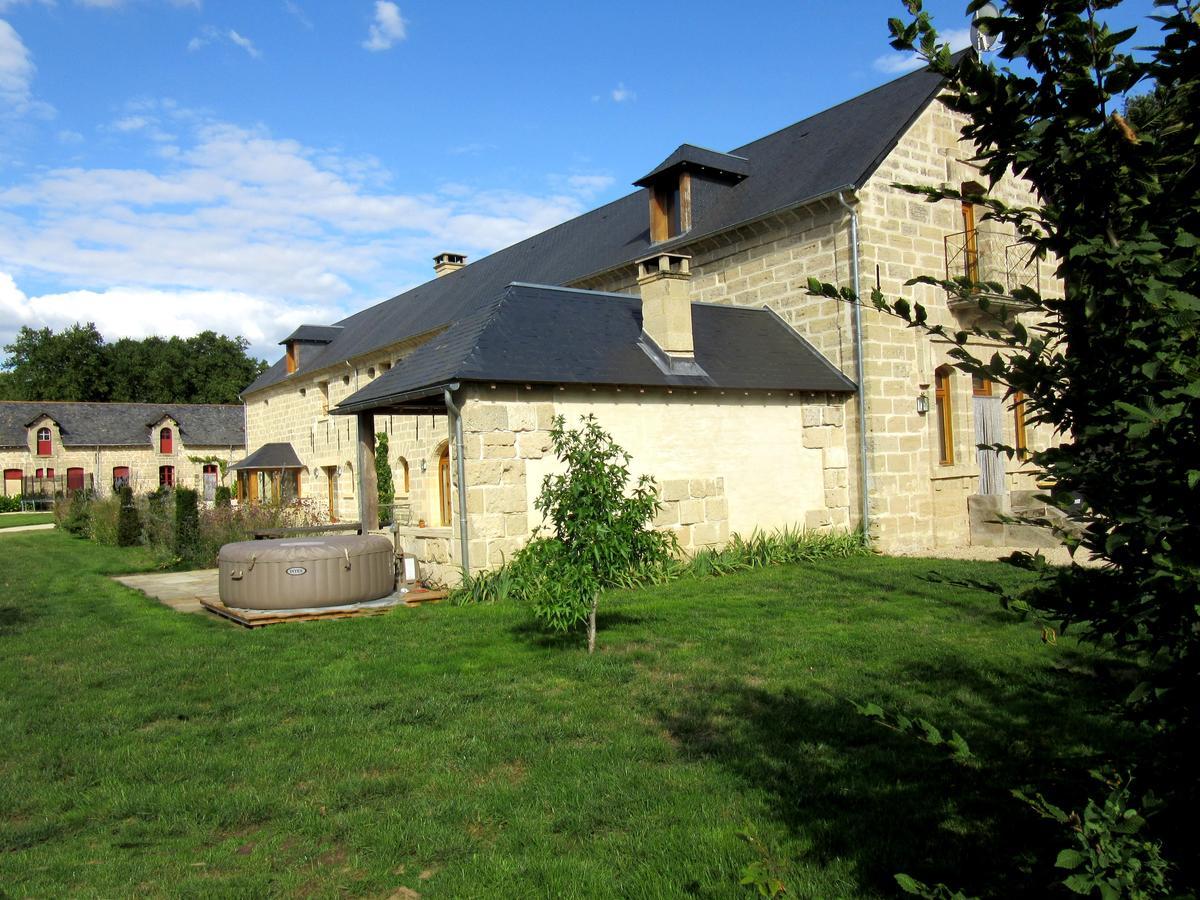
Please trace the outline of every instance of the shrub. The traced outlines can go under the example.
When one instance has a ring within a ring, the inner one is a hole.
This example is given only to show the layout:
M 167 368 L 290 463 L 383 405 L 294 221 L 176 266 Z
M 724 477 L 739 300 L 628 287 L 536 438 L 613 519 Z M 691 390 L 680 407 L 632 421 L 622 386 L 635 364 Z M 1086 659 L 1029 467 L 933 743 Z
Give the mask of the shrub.
M 117 546 L 118 542 L 120 507 L 120 498 L 114 495 L 106 498 L 93 497 L 89 499 L 87 513 L 88 524 L 87 534 L 94 542 L 108 546 Z
M 182 561 L 186 563 L 194 562 L 199 557 L 199 523 L 198 496 L 195 490 L 184 487 L 177 487 L 174 492 L 175 506 L 175 526 L 174 545 L 175 555 Z
M 230 488 L 224 485 L 216 487 L 215 496 L 215 506 L 219 508 L 229 508 L 232 504 L 232 493 Z
M 117 546 L 133 546 L 140 543 L 142 535 L 142 525 L 134 499 L 132 489 L 127 485 L 120 488 L 118 494 L 120 507 L 117 526 Z
M 161 487 L 146 495 L 144 503 L 138 505 L 142 520 L 144 543 L 149 547 L 160 564 L 167 564 L 175 560 L 175 522 L 173 492 L 170 488 Z
M 88 536 L 91 494 L 86 491 L 79 490 L 70 492 L 55 504 L 55 518 L 57 526 L 77 536 Z
M 20 511 L 21 507 L 21 496 L 12 497 L 8 496 L 0 496 L 0 513 L 7 512 L 13 512 Z
M 395 499 L 395 492 L 393 479 L 389 462 L 389 441 L 386 433 L 381 432 L 376 435 L 376 452 L 375 461 L 380 519 L 380 525 L 386 525 L 391 524 Z

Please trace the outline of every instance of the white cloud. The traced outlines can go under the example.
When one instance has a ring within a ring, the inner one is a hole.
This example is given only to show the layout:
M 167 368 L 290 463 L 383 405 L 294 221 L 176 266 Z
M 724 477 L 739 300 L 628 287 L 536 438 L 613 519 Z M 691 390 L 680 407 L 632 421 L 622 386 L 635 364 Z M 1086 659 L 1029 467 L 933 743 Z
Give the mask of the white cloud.
M 6 20 L 0 19 L 0 116 L 7 115 L 23 116 L 29 114 L 48 118 L 54 115 L 53 107 L 35 99 L 32 92 L 32 82 L 36 69 L 31 54 L 19 35 Z
M 230 29 L 228 35 L 231 42 L 245 50 L 252 58 L 261 58 L 261 53 L 250 39 L 238 33 L 236 30 Z
M 368 37 L 361 46 L 371 51 L 381 51 L 389 49 L 396 43 L 405 39 L 407 22 L 402 18 L 398 5 L 390 0 L 376 0 L 374 20 L 370 27 Z
M 614 178 L 607 175 L 587 175 L 576 174 L 567 177 L 566 184 L 571 190 L 589 198 L 598 194 L 609 188 L 614 182 Z
M 580 214 L 593 196 L 611 183 L 607 176 L 580 174 L 548 179 L 544 193 L 526 193 L 460 184 L 425 193 L 399 193 L 388 188 L 389 174 L 375 160 L 355 158 L 207 117 L 167 102 L 142 100 L 124 109 L 122 141 L 142 142 L 151 153 L 145 167 L 95 168 L 77 166 L 35 171 L 0 188 L 0 269 L 23 282 L 35 281 L 50 293 L 15 304 L 25 322 L 32 316 L 57 323 L 77 313 L 100 323 L 133 316 L 135 298 L 156 330 L 186 319 L 199 296 L 244 300 L 238 333 L 281 337 L 285 310 L 358 308 L 428 279 L 430 257 L 449 246 L 476 258 Z M 155 142 L 154 133 L 170 130 L 178 137 L 172 144 Z M 308 321 L 328 321 L 331 314 L 304 313 Z M 125 312 L 109 308 L 125 302 Z
M 9 274 L 0 270 L 0 322 L 0 343 L 8 343 L 22 325 L 60 329 L 76 323 L 93 322 L 109 342 L 123 337 L 142 338 L 154 335 L 188 337 L 210 329 L 222 334 L 243 336 L 249 341 L 255 354 L 272 358 L 278 355 L 278 335 L 306 322 L 329 322 L 345 316 L 346 311 L 333 304 L 294 305 L 276 298 L 222 290 L 164 290 L 118 286 L 99 291 L 81 290 L 27 297 Z
M 309 30 L 314 29 L 314 24 L 308 17 L 302 8 L 293 0 L 283 0 L 283 7 L 289 14 L 296 18 L 303 27 Z
M 78 144 L 84 142 L 84 137 L 81 133 L 71 130 L 65 129 L 59 131 L 57 134 L 58 141 L 63 144 Z
M 872 62 L 872 66 L 875 70 L 888 74 L 901 74 L 922 68 L 926 65 L 925 60 L 915 53 L 911 52 L 893 52 L 876 57 Z M 952 51 L 958 51 L 970 45 L 970 27 L 949 29 L 939 32 L 940 43 L 949 43 Z
M 195 52 L 213 43 L 223 43 L 227 42 L 240 48 L 253 58 L 261 58 L 261 53 L 250 39 L 242 35 L 234 29 L 222 30 L 210 25 L 202 27 L 200 33 L 189 41 L 187 48 L 190 52 Z
M 636 100 L 636 93 L 627 87 L 622 81 L 617 87 L 612 90 L 610 95 L 613 102 L 619 103 Z

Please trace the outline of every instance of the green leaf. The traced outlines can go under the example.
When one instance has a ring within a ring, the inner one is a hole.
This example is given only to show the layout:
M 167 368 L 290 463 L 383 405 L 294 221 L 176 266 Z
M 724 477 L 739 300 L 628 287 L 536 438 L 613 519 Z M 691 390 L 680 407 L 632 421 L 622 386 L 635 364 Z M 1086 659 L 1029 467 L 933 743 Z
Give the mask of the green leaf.
M 1062 882 L 1068 889 L 1077 894 L 1086 895 L 1091 893 L 1094 885 L 1093 879 L 1089 875 L 1083 874 L 1076 874 L 1070 876 Z
M 903 873 L 898 873 L 894 877 L 900 888 L 907 893 L 920 896 L 924 895 L 925 886 L 920 882 L 908 875 Z
M 1086 858 L 1083 854 L 1076 850 L 1070 849 L 1064 849 L 1059 853 L 1055 863 L 1056 868 L 1073 869 L 1083 864 Z

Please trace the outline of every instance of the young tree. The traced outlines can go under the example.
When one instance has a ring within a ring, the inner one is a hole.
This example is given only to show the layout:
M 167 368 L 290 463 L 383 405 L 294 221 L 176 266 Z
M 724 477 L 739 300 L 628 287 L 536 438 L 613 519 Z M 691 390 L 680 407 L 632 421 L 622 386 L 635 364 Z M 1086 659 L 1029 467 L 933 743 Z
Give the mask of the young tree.
M 550 521 L 561 551 L 552 555 L 557 591 L 535 604 L 535 613 L 549 628 L 565 632 L 586 621 L 588 653 L 595 650 L 598 597 L 601 589 L 622 574 L 665 559 L 673 545 L 670 536 L 650 529 L 649 524 L 660 506 L 653 479 L 643 474 L 631 488 L 628 455 L 590 414 L 582 418 L 579 429 L 568 429 L 562 416 L 555 417 L 550 435 L 554 453 L 566 466 L 564 473 L 547 475 L 534 506 Z
M 987 207 L 986 219 L 1009 225 L 1039 258 L 1054 258 L 1065 289 L 1063 298 L 1043 297 L 1025 287 L 1013 292 L 1033 314 L 1030 327 L 1012 319 L 1002 327 L 954 332 L 929 324 L 922 306 L 873 292 L 872 303 L 952 342 L 959 368 L 1024 394 L 1028 420 L 1053 425 L 1060 443 L 1032 460 L 1056 480 L 1050 496 L 1061 509 L 1083 501 L 1082 548 L 1105 563 L 1103 569 L 1049 572 L 1029 599 L 1067 626 L 1079 625 L 1094 640 L 1140 654 L 1151 675 L 1131 699 L 1171 735 L 1171 745 L 1184 755 L 1196 748 L 1195 698 L 1200 690 L 1200 263 L 1200 115 L 1200 3 L 1158 0 L 1160 40 L 1138 56 L 1125 50 L 1133 31 L 1112 32 L 1099 17 L 1121 0 L 1010 0 L 981 25 L 997 36 L 999 65 L 974 55 L 952 56 L 919 0 L 904 0 L 911 18 L 890 20 L 894 47 L 917 50 L 946 81 L 942 102 L 967 118 L 961 134 L 974 142 L 981 171 L 992 187 L 1009 172 L 1030 182 L 1041 202 L 1036 207 L 1012 207 L 991 194 L 970 199 Z M 1150 82 L 1158 88 L 1141 131 L 1118 112 L 1122 95 Z M 1002 287 L 925 277 L 913 279 L 985 305 L 984 294 Z M 966 199 L 953 189 L 906 185 L 930 201 Z M 974 349 L 981 336 L 1006 345 L 1008 351 L 984 357 Z M 851 293 L 812 281 L 811 291 L 858 301 Z M 1195 777 L 1176 786 L 1194 793 Z
M 388 434 L 379 431 L 376 435 L 376 448 L 375 463 L 378 491 L 380 518 L 381 524 L 390 524 L 395 497 L 394 484 L 389 459 L 389 451 Z

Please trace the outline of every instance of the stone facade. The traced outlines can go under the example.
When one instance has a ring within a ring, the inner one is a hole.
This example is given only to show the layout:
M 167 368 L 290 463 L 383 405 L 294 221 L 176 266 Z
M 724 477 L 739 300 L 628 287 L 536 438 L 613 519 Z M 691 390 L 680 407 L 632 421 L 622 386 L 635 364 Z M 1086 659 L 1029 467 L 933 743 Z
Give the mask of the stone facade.
M 550 448 L 549 430 L 555 416 L 562 416 L 570 427 L 590 413 L 631 456 L 631 474 L 655 477 L 663 507 L 653 525 L 674 531 L 684 552 L 724 545 L 731 533 L 800 525 L 817 530 L 850 525 L 845 401 L 842 397 L 788 393 L 706 392 L 686 389 L 476 386 L 467 388 L 462 406 L 471 567 L 477 569 L 494 567 L 517 551 L 542 522 L 533 504 L 545 477 L 561 469 Z
M 178 422 L 167 415 L 152 427 L 146 427 L 146 443 L 137 445 L 64 446 L 59 426 L 50 416 L 41 416 L 29 426 L 27 444 L 16 447 L 0 447 L 0 468 L 6 473 L 20 470 L 25 479 L 33 479 L 33 492 L 51 495 L 67 488 L 68 472 L 80 470 L 86 486 L 94 488 L 100 496 L 112 494 L 115 470 L 119 467 L 129 469 L 128 483 L 137 494 L 151 491 L 159 487 L 162 467 L 170 467 L 175 485 L 196 489 L 203 496 L 203 463 L 194 461 L 188 457 L 211 458 L 229 464 L 244 456 L 244 446 L 215 446 L 186 444 Z M 36 434 L 43 427 L 51 431 L 50 454 L 38 454 Z M 171 452 L 162 453 L 158 434 L 165 426 L 172 431 Z M 22 491 L 6 478 L 3 489 L 6 494 L 16 495 Z M 45 477 L 49 469 L 54 471 L 53 477 Z M 39 470 L 44 474 L 41 480 L 36 476 Z M 220 482 L 219 465 L 216 479 Z
M 268 442 L 290 442 L 306 467 L 301 473 L 301 494 L 330 520 L 356 521 L 358 517 L 357 478 L 357 426 L 354 417 L 330 415 L 328 410 L 387 370 L 402 353 L 402 347 L 386 348 L 369 361 L 300 375 L 245 398 L 248 448 L 257 448 Z M 447 417 L 434 415 L 404 416 L 376 416 L 375 431 L 388 435 L 389 461 L 396 490 L 397 515 L 401 524 L 416 525 L 424 519 L 429 527 L 439 526 L 438 457 L 448 440 Z
M 980 475 L 976 458 L 971 379 L 960 372 L 952 381 L 954 465 L 938 464 L 936 415 L 917 413 L 917 396 L 932 397 L 933 370 L 949 362 L 948 346 L 867 305 L 862 310 L 871 532 L 876 546 L 885 552 L 923 550 L 970 543 L 967 497 L 977 493 Z M 851 305 L 806 293 L 809 276 L 840 285 L 851 285 L 851 252 L 848 213 L 834 196 L 674 249 L 691 255 L 693 301 L 771 308 L 851 379 L 855 378 L 855 352 Z M 930 312 L 930 319 L 958 330 L 971 323 L 963 314 L 952 313 L 941 289 L 904 283 L 918 274 L 943 275 L 947 269 L 947 237 L 964 230 L 962 209 L 951 203 L 930 204 L 893 186 L 897 183 L 957 185 L 980 177 L 959 137 L 960 119 L 936 102 L 921 114 L 856 196 L 859 221 L 860 278 L 864 294 L 877 282 L 887 296 L 919 300 Z M 628 265 L 575 283 L 574 287 L 636 294 L 636 270 Z M 1034 471 L 1015 457 L 1006 467 L 1009 490 L 1033 488 Z M 1011 178 L 994 189 L 994 195 L 1013 203 L 1034 202 L 1022 183 Z M 847 410 L 844 438 L 852 458 L 858 454 L 858 413 L 853 403 Z M 1052 437 L 1048 428 L 1026 425 L 1026 444 L 1031 450 L 1047 446 Z M 1009 403 L 1002 418 L 1004 443 L 1015 445 L 1016 419 Z M 1054 289 L 1053 265 L 1042 261 L 1036 274 L 1043 291 Z M 859 496 L 857 459 L 846 471 L 846 486 L 852 498 Z M 860 524 L 858 502 L 851 505 L 851 525 Z M 988 356 L 995 348 L 985 342 L 977 346 Z
M 866 422 L 867 493 L 874 545 L 885 552 L 923 550 L 970 543 L 969 498 L 981 490 L 972 379 L 958 372 L 950 381 L 953 463 L 942 465 L 933 397 L 934 371 L 949 362 L 948 345 L 867 306 L 862 311 L 864 384 L 858 397 L 604 387 L 467 385 L 462 392 L 469 552 L 473 570 L 496 566 L 522 546 L 539 522 L 532 501 L 554 461 L 548 453 L 550 421 L 561 413 L 572 423 L 590 411 L 632 455 L 634 470 L 656 476 L 665 505 L 655 525 L 675 530 L 685 550 L 720 545 L 732 533 L 772 527 L 849 528 L 860 526 L 859 402 Z M 851 282 L 850 213 L 835 194 L 695 241 L 672 242 L 672 251 L 690 256 L 689 296 L 696 302 L 770 308 L 852 380 L 857 365 L 852 306 L 807 294 L 809 277 L 848 286 Z M 954 274 L 953 235 L 965 229 L 965 210 L 952 203 L 929 204 L 893 186 L 896 182 L 957 185 L 979 179 L 953 113 L 934 102 L 921 113 L 861 189 L 843 194 L 858 218 L 861 287 L 922 302 L 933 320 L 958 329 L 971 325 L 970 312 L 954 312 L 940 289 L 904 283 L 917 274 Z M 247 398 L 248 446 L 289 440 L 308 466 L 309 496 L 334 496 L 333 514 L 355 517 L 355 421 L 322 413 L 404 356 L 405 346 L 396 345 L 338 367 L 264 389 Z M 398 496 L 410 509 L 398 539 L 442 579 L 451 580 L 460 556 L 455 465 L 449 465 L 451 515 L 445 516 L 438 460 L 452 442 L 445 416 L 376 417 L 376 431 L 387 431 Z M 633 262 L 569 284 L 580 289 L 637 294 L 639 272 Z M 1034 472 L 1016 457 L 1001 469 L 1006 490 L 1031 489 Z M 1042 262 L 1020 275 L 1051 295 L 1055 289 L 1052 263 Z M 1023 185 L 1011 178 L 993 191 L 1010 202 L 1032 202 Z M 1016 419 L 1008 402 L 1000 418 L 1002 442 L 1016 444 Z M 1048 429 L 1027 425 L 1025 443 L 1032 450 L 1052 439 Z M 1000 235 L 988 239 L 1002 249 L 1016 242 Z M 405 466 L 410 480 L 407 495 L 400 490 Z M 929 400 L 929 413 L 917 410 L 921 396 Z M 333 495 L 323 481 L 335 478 Z

